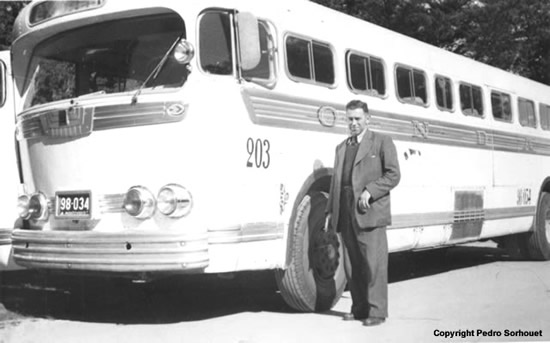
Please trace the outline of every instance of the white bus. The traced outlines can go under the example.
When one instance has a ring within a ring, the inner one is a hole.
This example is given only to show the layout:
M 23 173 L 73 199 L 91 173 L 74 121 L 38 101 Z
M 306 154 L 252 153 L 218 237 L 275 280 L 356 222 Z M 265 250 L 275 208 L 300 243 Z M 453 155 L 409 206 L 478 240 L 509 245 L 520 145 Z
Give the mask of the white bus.
M 355 98 L 367 101 L 372 113 L 372 129 L 394 137 L 403 178 L 392 194 L 393 224 L 387 228 L 390 252 L 432 248 L 499 237 L 532 259 L 550 259 L 550 131 L 550 87 L 442 50 L 307 1 L 212 0 L 190 1 L 34 1 L 17 18 L 12 53 L 18 103 L 17 123 L 24 188 L 18 203 L 22 223 L 13 233 L 14 258 L 18 264 L 30 268 L 149 277 L 178 273 L 222 273 L 249 270 L 275 270 L 281 294 L 291 307 L 304 311 L 327 310 L 337 301 L 345 286 L 339 236 L 323 234 L 324 212 L 336 146 L 346 135 L 344 104 Z
M 13 84 L 9 51 L 0 51 L 0 158 L 1 162 L 0 173 L 0 271 L 19 269 L 13 261 L 11 254 L 12 250 L 11 241 L 11 237 L 18 215 L 16 204 L 13 196 L 17 197 L 19 192 L 19 179 L 17 171 L 15 128 L 15 114 Z

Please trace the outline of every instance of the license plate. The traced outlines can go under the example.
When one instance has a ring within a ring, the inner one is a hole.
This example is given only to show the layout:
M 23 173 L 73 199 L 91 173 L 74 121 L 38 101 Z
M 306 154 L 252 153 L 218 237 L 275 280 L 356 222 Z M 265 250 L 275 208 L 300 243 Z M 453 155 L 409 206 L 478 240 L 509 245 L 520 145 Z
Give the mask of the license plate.
M 79 191 L 77 192 L 60 192 L 56 193 L 55 209 L 56 217 L 67 218 L 91 218 L 91 192 L 87 191 Z

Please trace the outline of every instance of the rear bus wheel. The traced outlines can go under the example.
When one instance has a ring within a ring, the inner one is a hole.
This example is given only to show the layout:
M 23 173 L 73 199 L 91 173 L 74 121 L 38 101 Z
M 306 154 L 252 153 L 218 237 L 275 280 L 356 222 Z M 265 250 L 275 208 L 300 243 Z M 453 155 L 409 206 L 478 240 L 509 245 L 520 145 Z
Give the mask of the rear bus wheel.
M 343 249 L 339 235 L 332 231 L 325 233 L 323 229 L 325 220 L 325 209 L 327 201 L 327 194 L 316 192 L 304 197 L 296 210 L 295 219 L 289 229 L 289 237 L 290 261 L 287 269 L 276 271 L 277 284 L 283 298 L 289 306 L 297 310 L 306 312 L 327 310 L 336 304 L 344 290 L 346 283 L 343 261 Z
M 539 201 L 539 208 L 538 206 L 535 222 L 534 232 L 530 233 L 527 239 L 527 248 L 531 258 L 537 260 L 550 260 L 550 193 L 543 192 Z

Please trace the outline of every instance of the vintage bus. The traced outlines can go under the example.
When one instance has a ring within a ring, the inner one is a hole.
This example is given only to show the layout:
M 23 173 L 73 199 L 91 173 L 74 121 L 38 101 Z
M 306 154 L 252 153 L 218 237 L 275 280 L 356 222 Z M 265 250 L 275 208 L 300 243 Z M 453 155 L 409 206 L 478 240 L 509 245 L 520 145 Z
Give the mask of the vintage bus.
M 345 288 L 340 237 L 323 231 L 326 199 L 337 144 L 347 136 L 344 106 L 350 99 L 362 99 L 371 106 L 371 129 L 391 136 L 396 143 L 402 175 L 401 183 L 392 193 L 393 224 L 387 228 L 390 252 L 432 248 L 494 238 L 535 260 L 550 259 L 550 87 L 471 60 L 306 1 L 215 0 L 187 1 L 34 1 L 25 8 L 16 21 L 12 51 L 17 97 L 17 131 L 24 189 L 17 202 L 22 220 L 12 235 L 15 261 L 23 267 L 78 273 L 98 273 L 144 278 L 179 273 L 224 273 L 251 270 L 274 270 L 281 293 L 289 305 L 304 312 L 330 309 Z
M 16 204 L 13 197 L 17 197 L 19 192 L 19 179 L 17 171 L 15 128 L 15 114 L 13 84 L 11 70 L 10 51 L 0 51 L 0 159 L 2 162 L 0 170 L 0 268 L 0 272 L 2 271 L 18 269 L 11 256 L 12 249 L 11 242 L 11 237 L 18 215 Z

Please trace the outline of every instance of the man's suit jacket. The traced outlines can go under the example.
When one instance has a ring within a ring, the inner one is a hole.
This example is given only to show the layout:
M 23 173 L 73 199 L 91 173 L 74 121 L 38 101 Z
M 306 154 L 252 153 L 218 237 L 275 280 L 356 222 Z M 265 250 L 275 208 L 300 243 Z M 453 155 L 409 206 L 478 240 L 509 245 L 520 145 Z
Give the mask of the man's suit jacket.
M 360 229 L 365 229 L 391 225 L 390 190 L 398 184 L 400 179 L 400 172 L 395 145 L 390 137 L 367 130 L 361 142 L 354 162 L 352 174 L 352 183 L 354 198 L 354 212 Z M 331 214 L 331 226 L 337 229 L 339 212 L 341 188 L 342 172 L 346 148 L 346 139 L 336 147 L 334 174 L 332 178 L 326 212 Z M 370 206 L 365 213 L 361 213 L 357 205 L 364 188 L 371 194 Z

